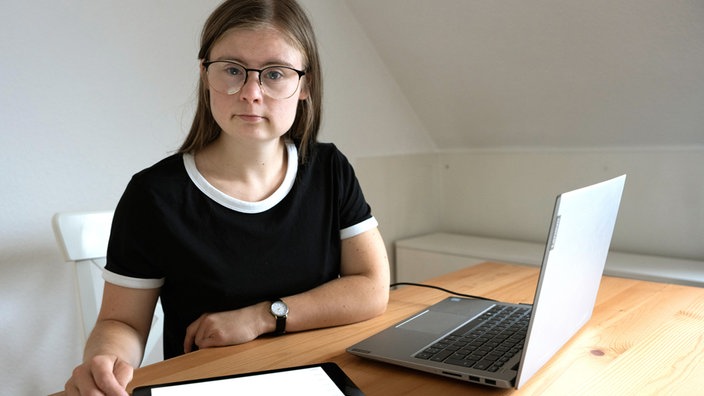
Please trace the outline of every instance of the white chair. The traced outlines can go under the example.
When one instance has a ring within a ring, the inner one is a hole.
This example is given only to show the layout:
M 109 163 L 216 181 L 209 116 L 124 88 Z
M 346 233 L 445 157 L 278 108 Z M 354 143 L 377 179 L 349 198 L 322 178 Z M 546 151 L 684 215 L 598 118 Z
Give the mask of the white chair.
M 85 212 L 56 213 L 51 221 L 56 239 L 65 260 L 74 264 L 76 282 L 82 322 L 83 337 L 84 343 L 96 323 L 102 299 L 104 282 L 102 278 L 102 270 L 106 263 L 105 259 L 113 215 L 113 211 Z M 163 359 L 163 348 L 161 340 L 163 335 L 163 311 L 159 300 L 156 307 L 151 329 L 146 346 L 142 365 L 149 364 Z

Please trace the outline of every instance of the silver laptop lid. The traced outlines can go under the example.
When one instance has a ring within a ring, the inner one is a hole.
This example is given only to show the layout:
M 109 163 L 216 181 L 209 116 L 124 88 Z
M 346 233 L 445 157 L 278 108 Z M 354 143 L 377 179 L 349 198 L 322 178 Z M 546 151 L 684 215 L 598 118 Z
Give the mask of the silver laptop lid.
M 591 317 L 611 240 L 626 176 L 623 175 L 607 181 L 562 194 L 557 197 L 534 303 L 533 313 L 516 382 L 517 389 L 532 377 Z

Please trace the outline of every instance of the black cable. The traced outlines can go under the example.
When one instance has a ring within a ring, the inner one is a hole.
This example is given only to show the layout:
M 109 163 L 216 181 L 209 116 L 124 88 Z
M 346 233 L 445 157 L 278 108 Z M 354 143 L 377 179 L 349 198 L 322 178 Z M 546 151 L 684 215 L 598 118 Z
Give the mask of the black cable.
M 430 285 L 418 283 L 404 282 L 398 282 L 390 285 L 390 289 L 397 286 L 412 286 L 429 288 L 439 290 L 447 293 L 453 295 L 470 298 L 496 302 L 497 300 L 492 299 L 484 297 L 471 295 L 467 294 L 459 293 L 437 286 Z

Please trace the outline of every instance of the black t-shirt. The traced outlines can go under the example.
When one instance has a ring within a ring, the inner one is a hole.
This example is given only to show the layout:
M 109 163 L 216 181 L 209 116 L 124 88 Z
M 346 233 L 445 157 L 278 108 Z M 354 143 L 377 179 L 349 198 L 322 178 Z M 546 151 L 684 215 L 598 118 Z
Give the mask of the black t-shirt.
M 315 143 L 306 164 L 299 164 L 296 146 L 288 141 L 288 166 L 285 180 L 273 195 L 263 201 L 253 203 L 236 200 L 215 189 L 198 173 L 191 155 L 176 154 L 135 175 L 128 185 L 115 211 L 108 250 L 105 280 L 121 286 L 137 288 L 161 288 L 160 295 L 165 316 L 164 335 L 164 353 L 166 358 L 182 354 L 186 327 L 204 313 L 231 310 L 309 290 L 340 276 L 341 240 L 374 228 L 377 224 L 365 200 L 351 164 L 333 144 Z

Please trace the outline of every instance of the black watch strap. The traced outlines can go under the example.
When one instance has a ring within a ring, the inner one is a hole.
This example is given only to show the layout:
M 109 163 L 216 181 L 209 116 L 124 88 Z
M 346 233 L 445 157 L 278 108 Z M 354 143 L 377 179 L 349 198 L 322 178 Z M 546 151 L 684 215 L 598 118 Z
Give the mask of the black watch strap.
M 278 335 L 284 334 L 286 329 L 286 317 L 277 316 L 276 319 L 276 325 L 275 334 Z

